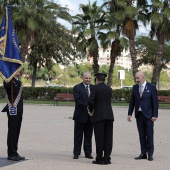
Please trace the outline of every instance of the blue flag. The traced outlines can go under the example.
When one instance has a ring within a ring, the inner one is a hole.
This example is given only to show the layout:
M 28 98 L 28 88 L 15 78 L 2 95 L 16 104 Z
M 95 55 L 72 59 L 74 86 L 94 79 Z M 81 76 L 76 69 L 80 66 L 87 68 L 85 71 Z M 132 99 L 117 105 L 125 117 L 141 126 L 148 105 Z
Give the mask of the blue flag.
M 4 81 L 8 82 L 14 77 L 15 73 L 21 70 L 23 66 L 22 64 L 21 57 L 19 49 L 18 39 L 15 32 L 12 22 L 10 10 L 10 5 L 7 5 L 6 14 L 3 19 L 0 29 L 0 75 Z

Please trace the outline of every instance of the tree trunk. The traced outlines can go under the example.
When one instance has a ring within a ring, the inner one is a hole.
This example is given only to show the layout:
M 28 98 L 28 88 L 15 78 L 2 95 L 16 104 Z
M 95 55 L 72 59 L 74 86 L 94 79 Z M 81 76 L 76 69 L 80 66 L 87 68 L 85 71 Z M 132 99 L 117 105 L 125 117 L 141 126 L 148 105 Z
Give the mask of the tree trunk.
M 158 39 L 158 51 L 156 57 L 156 59 L 153 71 L 152 79 L 152 83 L 156 85 L 160 75 L 161 69 L 162 60 L 163 56 L 164 41 L 164 35 L 160 35 L 162 34 L 160 32 Z
M 98 62 L 99 54 L 97 53 L 93 53 L 93 63 L 92 67 L 94 71 L 94 75 L 98 73 L 99 71 L 99 67 Z
M 111 60 L 109 68 L 108 79 L 108 83 L 106 83 L 110 86 L 112 86 L 113 76 L 113 72 L 114 68 L 115 60 L 114 56 L 110 56 L 112 57 Z
M 23 63 L 26 61 L 26 56 L 28 53 L 28 48 L 27 44 L 24 44 L 24 42 L 21 46 L 20 51 L 21 55 L 21 59 Z
M 111 59 L 110 63 L 108 77 L 108 83 L 107 83 L 110 87 L 112 85 L 113 77 L 114 69 L 115 61 L 118 55 L 116 55 L 116 52 L 115 54 L 113 47 L 114 49 L 114 42 L 112 42 L 112 46 L 110 54 L 110 61 Z
M 32 87 L 35 87 L 36 76 L 37 68 L 37 62 L 36 60 L 33 64 L 33 69 L 32 82 Z
M 129 39 L 130 48 L 129 46 L 129 48 L 132 62 L 132 64 L 133 74 L 134 80 L 136 83 L 135 79 L 135 75 L 138 70 L 137 56 L 135 55 L 137 54 L 135 48 L 134 43 L 134 39 Z

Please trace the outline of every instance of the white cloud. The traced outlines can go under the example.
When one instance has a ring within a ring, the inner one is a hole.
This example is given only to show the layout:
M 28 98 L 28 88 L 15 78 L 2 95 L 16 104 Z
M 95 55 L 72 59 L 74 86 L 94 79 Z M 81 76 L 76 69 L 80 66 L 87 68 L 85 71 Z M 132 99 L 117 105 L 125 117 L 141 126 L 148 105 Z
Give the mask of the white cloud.
M 89 2 L 89 0 L 55 0 L 53 1 L 61 5 L 62 6 L 66 6 L 70 9 L 70 13 L 71 15 L 75 15 L 79 13 L 80 13 L 79 6 L 81 4 L 88 4 Z M 102 1 L 103 0 L 99 0 L 97 1 L 99 6 L 100 4 L 101 6 Z M 90 0 L 91 4 L 92 3 L 96 0 Z
M 149 34 L 151 25 L 150 24 L 146 25 L 146 27 L 141 23 L 139 23 L 139 27 L 138 34 L 147 36 Z
M 81 11 L 79 9 L 79 5 L 82 4 L 88 4 L 89 2 L 90 1 L 90 3 L 93 3 L 95 0 L 55 0 L 53 1 L 59 4 L 64 7 L 66 6 L 67 7 L 70 9 L 70 13 L 71 15 L 75 15 L 79 13 L 81 13 Z M 142 26 L 144 25 L 140 23 L 139 26 L 139 31 L 138 29 L 137 34 L 139 34 L 148 35 L 150 28 L 150 24 L 146 27 Z M 68 28 L 71 29 L 71 25 L 67 22 L 60 19 L 58 21 L 64 25 Z M 101 5 L 104 1 L 102 0 L 97 0 L 98 5 Z
M 61 6 L 69 8 L 70 12 L 69 13 L 74 16 L 75 15 L 79 13 L 81 13 L 81 11 L 79 9 L 79 5 L 82 4 L 88 4 L 89 2 L 89 0 L 54 0 L 54 2 L 55 2 L 61 5 Z M 60 19 L 57 20 L 61 23 L 63 23 L 61 24 L 70 29 L 71 29 L 71 25 L 67 22 Z M 101 5 L 103 1 L 101 0 L 96 1 L 98 2 L 98 5 Z M 90 0 L 91 4 L 92 3 L 96 0 Z

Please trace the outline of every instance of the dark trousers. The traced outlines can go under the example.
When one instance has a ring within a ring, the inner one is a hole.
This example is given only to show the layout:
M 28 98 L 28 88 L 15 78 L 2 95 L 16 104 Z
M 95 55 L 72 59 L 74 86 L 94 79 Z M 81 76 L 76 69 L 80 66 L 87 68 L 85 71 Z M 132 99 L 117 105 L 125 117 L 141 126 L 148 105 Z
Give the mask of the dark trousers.
M 96 161 L 99 162 L 105 161 L 106 162 L 110 162 L 111 157 L 110 156 L 112 151 L 113 139 L 113 121 L 111 120 L 104 120 L 94 123 L 94 130 L 96 146 Z
M 154 129 L 154 122 L 144 116 L 142 112 L 139 112 L 138 115 L 137 119 L 136 119 L 138 131 L 139 132 L 139 136 L 141 149 L 141 153 L 144 154 L 148 153 L 149 156 L 152 156 L 154 151 L 154 143 L 153 139 Z
M 85 155 L 91 155 L 92 151 L 92 140 L 93 126 L 89 120 L 87 123 L 81 123 L 77 121 L 74 121 L 74 145 L 73 154 L 78 156 L 79 155 L 81 154 L 81 150 L 83 138 L 84 135 L 84 143 L 83 147 Z
M 18 145 L 18 143 L 20 132 L 22 120 L 22 114 L 18 114 L 17 112 L 17 115 L 10 116 L 8 112 L 7 111 L 8 121 L 8 128 L 7 143 L 8 151 L 7 149 L 8 156 L 13 156 L 17 155 Z

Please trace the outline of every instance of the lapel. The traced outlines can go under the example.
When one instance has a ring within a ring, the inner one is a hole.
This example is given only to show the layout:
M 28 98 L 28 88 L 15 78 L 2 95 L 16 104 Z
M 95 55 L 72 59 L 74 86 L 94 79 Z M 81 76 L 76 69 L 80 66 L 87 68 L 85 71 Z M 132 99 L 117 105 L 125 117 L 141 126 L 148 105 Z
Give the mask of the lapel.
M 137 85 L 137 92 L 139 99 L 141 99 L 139 89 L 139 85 Z

